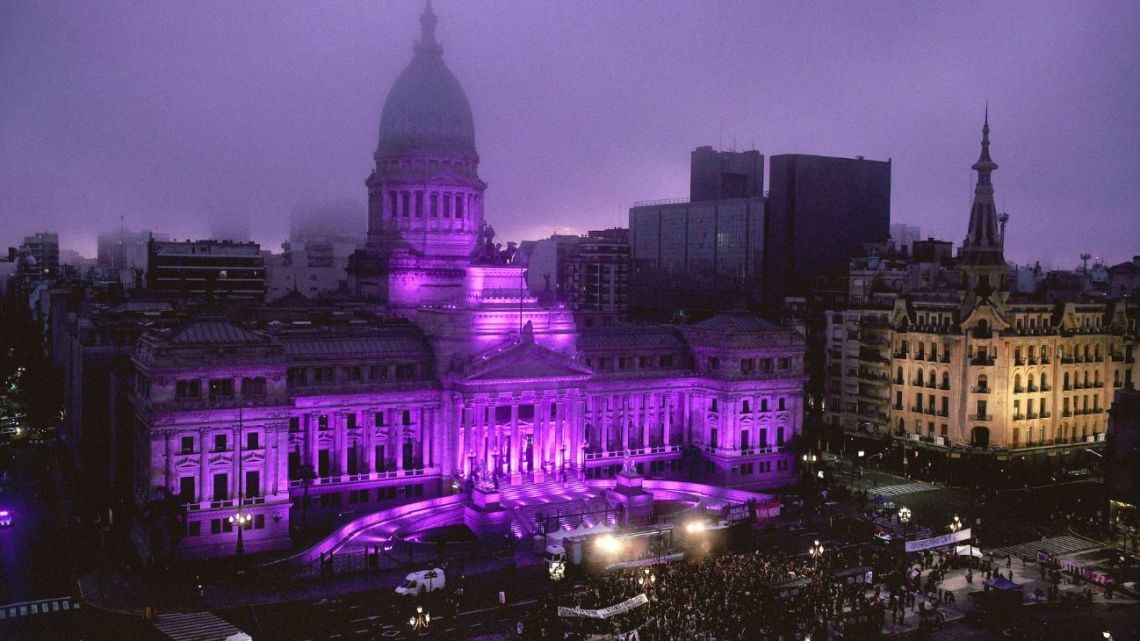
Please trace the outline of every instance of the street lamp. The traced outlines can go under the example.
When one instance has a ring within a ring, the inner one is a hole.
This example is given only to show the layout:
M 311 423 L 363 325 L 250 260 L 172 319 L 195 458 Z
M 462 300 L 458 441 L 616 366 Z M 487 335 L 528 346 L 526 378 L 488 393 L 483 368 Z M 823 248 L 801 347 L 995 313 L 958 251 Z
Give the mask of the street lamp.
M 815 540 L 809 548 L 809 554 L 817 564 L 824 553 L 824 548 L 819 540 Z
M 409 618 L 409 625 L 412 630 L 426 630 L 430 625 L 430 613 L 424 611 L 422 605 L 416 605 L 416 614 Z
M 961 530 L 963 526 L 961 521 L 959 517 L 955 515 L 952 521 L 949 525 L 948 528 L 951 533 L 955 533 Z
M 910 522 L 912 514 L 910 509 L 904 506 L 899 509 L 898 514 L 898 518 L 903 527 L 904 539 L 906 532 L 907 528 L 907 524 Z
M 244 554 L 243 531 L 246 524 L 250 522 L 251 516 L 240 511 L 240 507 L 238 512 L 228 518 L 229 523 L 237 528 L 237 542 L 236 553 L 239 557 Z

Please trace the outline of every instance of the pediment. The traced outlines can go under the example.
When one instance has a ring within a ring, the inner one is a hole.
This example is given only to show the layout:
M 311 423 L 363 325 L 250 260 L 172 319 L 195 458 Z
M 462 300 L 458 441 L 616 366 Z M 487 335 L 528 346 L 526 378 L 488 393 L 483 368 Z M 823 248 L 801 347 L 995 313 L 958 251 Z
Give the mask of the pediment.
M 961 325 L 964 330 L 968 331 L 974 329 L 982 320 L 986 321 L 990 328 L 995 331 L 1003 331 L 1009 328 L 1010 324 L 1006 321 L 996 308 L 989 303 L 988 300 L 984 300 L 975 307 Z
M 484 358 L 471 367 L 464 378 L 466 383 L 477 383 L 511 381 L 553 381 L 586 380 L 593 376 L 593 371 L 569 357 L 534 343 L 524 341 Z

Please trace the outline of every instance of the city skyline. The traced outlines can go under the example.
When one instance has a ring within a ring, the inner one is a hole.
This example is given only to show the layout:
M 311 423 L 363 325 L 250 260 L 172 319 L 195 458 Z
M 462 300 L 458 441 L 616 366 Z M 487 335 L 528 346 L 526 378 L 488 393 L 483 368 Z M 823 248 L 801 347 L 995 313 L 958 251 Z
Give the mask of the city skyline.
M 1007 258 L 1071 268 L 1084 250 L 1118 263 L 1136 253 L 1127 240 L 1137 237 L 1136 189 L 1126 169 L 1138 160 L 1126 111 L 1138 92 L 1124 40 L 1138 13 L 1132 7 L 1040 5 L 1032 15 L 1017 16 L 1012 7 L 910 7 L 902 14 L 883 6 L 857 12 L 839 7 L 670 6 L 655 15 L 631 5 L 594 7 L 588 12 L 564 6 L 497 5 L 489 8 L 438 2 L 439 37 L 451 66 L 470 94 L 487 193 L 487 217 L 504 238 L 516 240 L 628 224 L 628 209 L 635 201 L 682 196 L 687 190 L 688 153 L 701 144 L 719 148 L 893 159 L 892 222 L 917 225 L 930 235 L 960 243 L 969 201 L 977 131 L 986 100 L 990 102 L 997 206 L 1011 215 Z M 361 201 L 379 117 L 377 106 L 410 56 L 420 2 L 314 8 L 296 4 L 200 5 L 195 7 L 107 5 L 63 13 L 63 5 L 5 8 L 0 19 L 17 36 L 0 46 L 5 74 L 18 89 L 0 99 L 9 116 L 0 130 L 4 158 L 0 186 L 8 195 L 0 221 L 10 232 L 7 245 L 39 229 L 59 229 L 63 246 L 93 255 L 96 233 L 119 227 L 165 229 L 177 238 L 206 236 L 211 218 L 248 211 L 253 238 L 272 248 L 285 238 L 291 208 L 300 200 L 349 198 Z M 724 50 L 741 55 L 739 64 L 723 63 Z

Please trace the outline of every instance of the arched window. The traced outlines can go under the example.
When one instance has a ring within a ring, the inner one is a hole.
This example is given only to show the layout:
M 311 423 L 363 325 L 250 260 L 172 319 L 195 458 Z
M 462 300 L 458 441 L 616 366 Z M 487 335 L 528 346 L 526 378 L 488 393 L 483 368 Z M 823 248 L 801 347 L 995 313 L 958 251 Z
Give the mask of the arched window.
M 901 366 L 897 368 L 896 383 L 900 385 L 904 383 L 904 374 L 903 369 Z
M 1028 391 L 1035 391 L 1035 376 L 1031 373 L 1027 375 L 1028 385 Z
M 936 373 L 933 369 L 929 371 L 928 383 L 928 387 L 933 388 L 937 385 Z
M 948 390 L 950 386 L 950 378 L 948 372 L 943 372 L 942 377 L 942 389 Z
M 1041 387 L 1042 391 L 1047 391 L 1048 383 L 1048 374 L 1043 372 L 1041 375 Z
M 983 374 L 978 376 L 977 381 L 977 387 L 979 391 L 985 391 L 987 388 L 988 378 Z
M 905 423 L 903 418 L 898 418 L 898 424 L 897 433 L 901 435 L 901 434 L 905 433 Z
M 1095 370 L 1094 373 L 1094 384 L 1098 385 L 1101 383 L 1100 372 L 1099 370 Z
M 1090 381 L 1089 380 L 1089 375 L 1087 370 L 1086 370 L 1083 375 L 1083 383 L 1085 387 L 1088 387 Z
M 1016 393 L 1022 390 L 1021 383 L 1021 378 L 1020 374 L 1016 374 L 1014 380 L 1014 389 Z
M 1069 390 L 1071 387 L 1070 376 L 1068 372 L 1065 372 L 1063 379 L 1063 386 L 1065 390 Z

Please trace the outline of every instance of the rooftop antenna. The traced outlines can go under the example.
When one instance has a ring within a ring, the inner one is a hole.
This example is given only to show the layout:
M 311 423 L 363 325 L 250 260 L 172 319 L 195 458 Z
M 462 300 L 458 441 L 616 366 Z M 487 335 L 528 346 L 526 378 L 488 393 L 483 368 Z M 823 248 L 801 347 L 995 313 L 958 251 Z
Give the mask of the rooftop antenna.
M 1082 271 L 1087 273 L 1088 261 L 1091 257 L 1090 253 L 1085 252 L 1080 254 L 1080 257 L 1082 261 Z
M 724 147 L 723 142 L 723 134 L 724 118 L 724 114 L 721 114 L 720 124 L 719 139 L 718 150 L 723 150 Z

